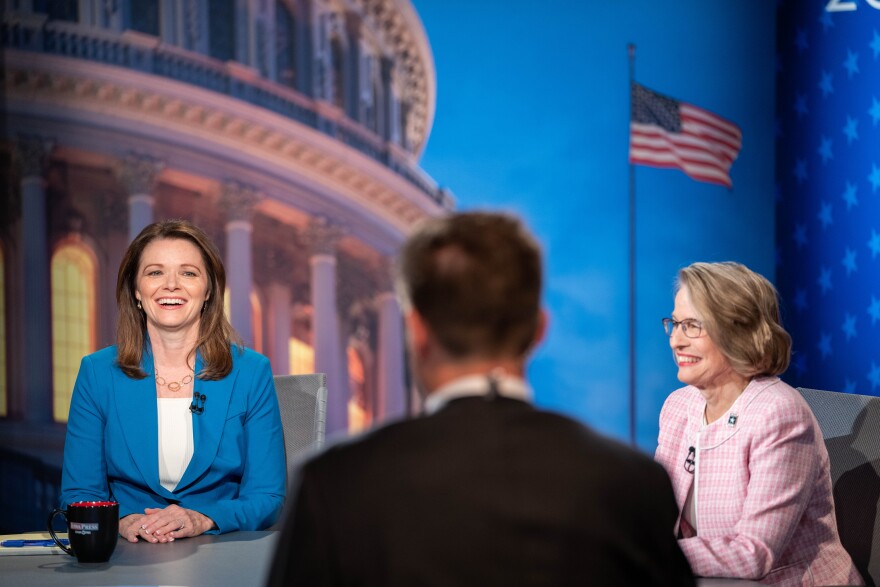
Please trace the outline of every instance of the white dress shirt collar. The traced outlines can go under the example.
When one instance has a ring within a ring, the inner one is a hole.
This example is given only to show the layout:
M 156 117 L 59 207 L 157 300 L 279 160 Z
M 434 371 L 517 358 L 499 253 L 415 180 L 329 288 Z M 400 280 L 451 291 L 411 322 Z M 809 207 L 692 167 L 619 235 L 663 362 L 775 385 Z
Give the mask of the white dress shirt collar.
M 462 377 L 451 381 L 437 389 L 426 398 L 424 408 L 426 414 L 434 414 L 452 400 L 464 397 L 476 397 L 488 395 L 490 391 L 489 374 L 481 374 Z M 525 401 L 531 401 L 533 395 L 531 387 L 521 378 L 505 374 L 493 375 L 497 383 L 498 394 L 505 397 Z

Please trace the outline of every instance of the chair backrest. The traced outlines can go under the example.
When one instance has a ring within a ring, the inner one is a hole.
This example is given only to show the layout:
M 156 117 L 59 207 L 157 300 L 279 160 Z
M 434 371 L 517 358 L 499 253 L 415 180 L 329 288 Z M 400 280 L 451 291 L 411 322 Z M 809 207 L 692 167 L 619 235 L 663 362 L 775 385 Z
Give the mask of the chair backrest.
M 298 375 L 279 375 L 274 377 L 283 428 L 288 470 L 304 451 L 314 450 L 322 446 L 325 438 L 325 425 L 327 396 L 326 375 L 321 373 Z
M 829 455 L 837 520 L 841 541 L 868 584 L 880 585 L 880 517 L 877 512 L 880 498 L 880 398 L 868 396 L 799 388 L 800 392 L 810 406 L 820 426 Z

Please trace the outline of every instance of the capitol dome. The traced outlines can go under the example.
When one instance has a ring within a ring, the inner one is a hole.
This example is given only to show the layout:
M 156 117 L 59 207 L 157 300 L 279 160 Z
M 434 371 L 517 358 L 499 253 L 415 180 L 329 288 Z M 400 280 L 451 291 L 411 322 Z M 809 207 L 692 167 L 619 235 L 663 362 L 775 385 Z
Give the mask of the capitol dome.
M 409 231 L 418 221 L 453 209 L 453 197 L 419 168 L 418 159 L 429 136 L 435 105 L 435 73 L 428 39 L 413 6 L 406 0 L 36 0 L 8 2 L 2 25 L 5 133 L 0 168 L 7 186 L 0 224 L 0 387 L 0 414 L 9 422 L 46 425 L 65 421 L 80 357 L 115 342 L 115 275 L 128 242 L 149 222 L 184 217 L 204 228 L 224 253 L 229 281 L 226 301 L 230 319 L 248 346 L 270 357 L 274 373 L 324 372 L 329 385 L 327 433 L 356 429 L 413 408 L 404 370 L 401 320 L 390 277 L 391 259 Z

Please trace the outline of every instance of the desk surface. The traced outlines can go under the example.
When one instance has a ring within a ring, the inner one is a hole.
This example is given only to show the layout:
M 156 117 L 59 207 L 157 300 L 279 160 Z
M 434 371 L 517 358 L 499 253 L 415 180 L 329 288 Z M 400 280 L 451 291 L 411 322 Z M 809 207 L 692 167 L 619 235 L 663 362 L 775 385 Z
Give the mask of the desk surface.
M 74 557 L 65 555 L 0 556 L 0 587 L 29 585 L 74 587 L 84 585 L 99 587 L 117 586 L 138 587 L 153 586 L 210 587 L 262 587 L 266 579 L 267 569 L 277 536 L 276 532 L 263 531 L 259 532 L 238 532 L 221 535 L 205 535 L 164 544 L 136 543 L 120 540 L 109 562 L 103 563 L 79 564 Z M 699 579 L 698 587 L 744 587 L 758 583 L 725 579 Z
M 0 557 L 0 586 L 6 587 L 30 585 L 71 587 L 79 585 L 100 586 L 156 586 L 160 585 L 193 587 L 212 586 L 262 586 L 265 582 L 267 567 L 274 548 L 277 532 L 238 532 L 221 535 L 201 536 L 163 544 L 153 544 L 142 542 L 136 544 L 120 539 L 110 561 L 103 563 L 80 564 L 70 555 L 37 555 Z

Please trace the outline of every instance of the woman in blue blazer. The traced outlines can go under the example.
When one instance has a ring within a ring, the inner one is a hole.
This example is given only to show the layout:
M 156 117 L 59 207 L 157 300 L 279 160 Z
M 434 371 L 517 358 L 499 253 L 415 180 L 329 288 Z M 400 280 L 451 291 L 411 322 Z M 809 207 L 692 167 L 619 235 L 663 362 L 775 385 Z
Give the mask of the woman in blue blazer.
M 201 534 L 268 528 L 278 517 L 285 497 L 286 471 L 282 426 L 269 363 L 264 356 L 244 348 L 222 311 L 225 273 L 219 252 L 202 231 L 186 221 L 168 221 L 147 226 L 128 248 L 119 271 L 116 292 L 119 317 L 117 344 L 83 358 L 72 397 L 65 447 L 61 496 L 62 508 L 75 501 L 116 499 L 120 505 L 120 535 L 131 541 L 166 542 Z

